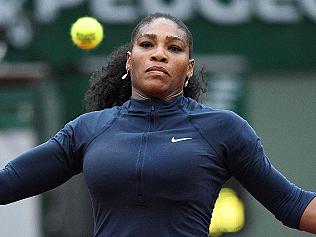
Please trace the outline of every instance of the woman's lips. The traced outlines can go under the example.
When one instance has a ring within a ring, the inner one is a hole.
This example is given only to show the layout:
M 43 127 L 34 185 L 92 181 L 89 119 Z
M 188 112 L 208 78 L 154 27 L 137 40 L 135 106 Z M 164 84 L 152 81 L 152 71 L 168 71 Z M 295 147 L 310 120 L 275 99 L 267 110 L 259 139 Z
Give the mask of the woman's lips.
M 155 71 L 157 72 L 161 72 L 169 76 L 170 76 L 169 72 L 163 67 L 159 66 L 152 66 L 148 68 L 147 67 L 146 72 L 155 72 Z

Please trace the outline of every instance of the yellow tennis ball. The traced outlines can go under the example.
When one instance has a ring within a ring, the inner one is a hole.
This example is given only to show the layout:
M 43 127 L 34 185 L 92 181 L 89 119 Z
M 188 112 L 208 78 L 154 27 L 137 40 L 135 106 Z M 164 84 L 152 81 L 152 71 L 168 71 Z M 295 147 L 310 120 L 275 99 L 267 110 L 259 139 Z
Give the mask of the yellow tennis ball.
M 76 20 L 76 22 L 72 24 L 71 28 L 71 32 L 70 32 L 72 40 L 79 48 L 84 49 L 91 49 L 96 47 L 99 45 L 103 38 L 104 34 L 102 25 L 94 18 L 90 17 L 82 17 Z

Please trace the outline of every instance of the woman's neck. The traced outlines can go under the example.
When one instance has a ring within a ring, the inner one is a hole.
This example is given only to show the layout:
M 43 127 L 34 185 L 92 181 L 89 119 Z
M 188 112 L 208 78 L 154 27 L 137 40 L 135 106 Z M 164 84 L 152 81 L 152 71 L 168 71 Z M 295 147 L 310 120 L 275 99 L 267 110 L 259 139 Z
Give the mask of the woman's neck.
M 150 98 L 146 96 L 141 94 L 141 93 L 134 89 L 132 89 L 132 98 L 136 99 L 137 100 L 146 100 L 150 99 Z
M 134 89 L 132 89 L 132 98 L 133 98 L 137 100 L 147 100 L 151 99 L 151 98 L 142 94 L 141 93 Z M 181 91 L 175 94 L 171 95 L 170 95 L 166 97 L 160 99 L 167 101 L 173 99 L 178 96 L 184 93 L 182 92 L 184 91 Z

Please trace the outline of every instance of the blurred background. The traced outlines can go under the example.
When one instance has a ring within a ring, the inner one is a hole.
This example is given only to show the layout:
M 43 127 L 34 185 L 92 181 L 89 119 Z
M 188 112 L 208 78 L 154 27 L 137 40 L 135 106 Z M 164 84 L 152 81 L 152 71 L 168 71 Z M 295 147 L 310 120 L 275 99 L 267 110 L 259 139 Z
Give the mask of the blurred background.
M 42 142 L 54 135 L 66 123 L 85 111 L 83 99 L 91 73 L 104 63 L 108 54 L 116 47 L 128 41 L 132 30 L 138 20 L 148 13 L 159 12 L 166 12 L 181 18 L 191 29 L 194 39 L 194 57 L 199 65 L 205 67 L 208 79 L 208 92 L 205 103 L 213 107 L 233 110 L 247 119 L 254 128 L 263 141 L 266 152 L 275 166 L 291 181 L 305 189 L 316 190 L 316 135 L 316 0 L 136 0 L 0 0 L 0 163 L 1 167 L 25 150 Z M 1 236 L 28 237 L 83 237 L 92 235 L 93 221 L 90 200 L 82 175 L 73 178 L 64 185 L 42 195 L 5 206 L 0 206 L 0 222 Z M 226 186 L 232 188 L 242 204 L 243 208 L 232 208 L 229 212 L 240 211 L 242 220 L 235 233 L 222 233 L 223 236 L 263 237 L 268 236 L 307 237 L 312 235 L 287 228 L 278 221 L 252 197 L 233 179 Z M 69 33 L 72 23 L 81 16 L 91 16 L 96 18 L 104 25 L 105 37 L 99 48 L 87 51 L 80 50 L 72 44 Z M 225 228 L 214 234 L 231 230 Z

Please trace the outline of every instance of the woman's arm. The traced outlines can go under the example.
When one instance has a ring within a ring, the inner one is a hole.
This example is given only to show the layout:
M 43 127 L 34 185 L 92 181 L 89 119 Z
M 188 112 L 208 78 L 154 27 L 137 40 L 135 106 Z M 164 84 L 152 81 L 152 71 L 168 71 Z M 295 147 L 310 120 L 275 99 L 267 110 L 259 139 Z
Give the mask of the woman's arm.
M 51 140 L 28 151 L 21 155 L 11 162 L 2 170 L 0 170 L 0 204 L 7 204 L 16 201 L 39 194 L 54 188 L 67 181 L 74 175 L 80 172 L 80 169 L 74 167 L 67 159 L 67 155 L 56 140 L 52 139 Z
M 306 221 L 306 219 L 315 218 L 315 201 L 311 202 L 316 196 L 316 193 L 306 191 L 298 187 L 286 179 L 270 162 L 264 151 L 263 147 L 260 140 L 251 127 L 247 123 L 239 130 L 238 134 L 231 143 L 232 150 L 231 148 L 229 155 L 230 158 L 229 167 L 233 174 L 245 188 L 279 220 L 285 225 L 292 228 L 305 230 L 310 232 L 312 223 L 311 220 Z M 305 210 L 304 219 L 302 217 Z
M 304 231 L 316 234 L 316 198 L 314 198 L 309 204 L 306 208 L 301 218 L 300 223 L 300 229 Z

